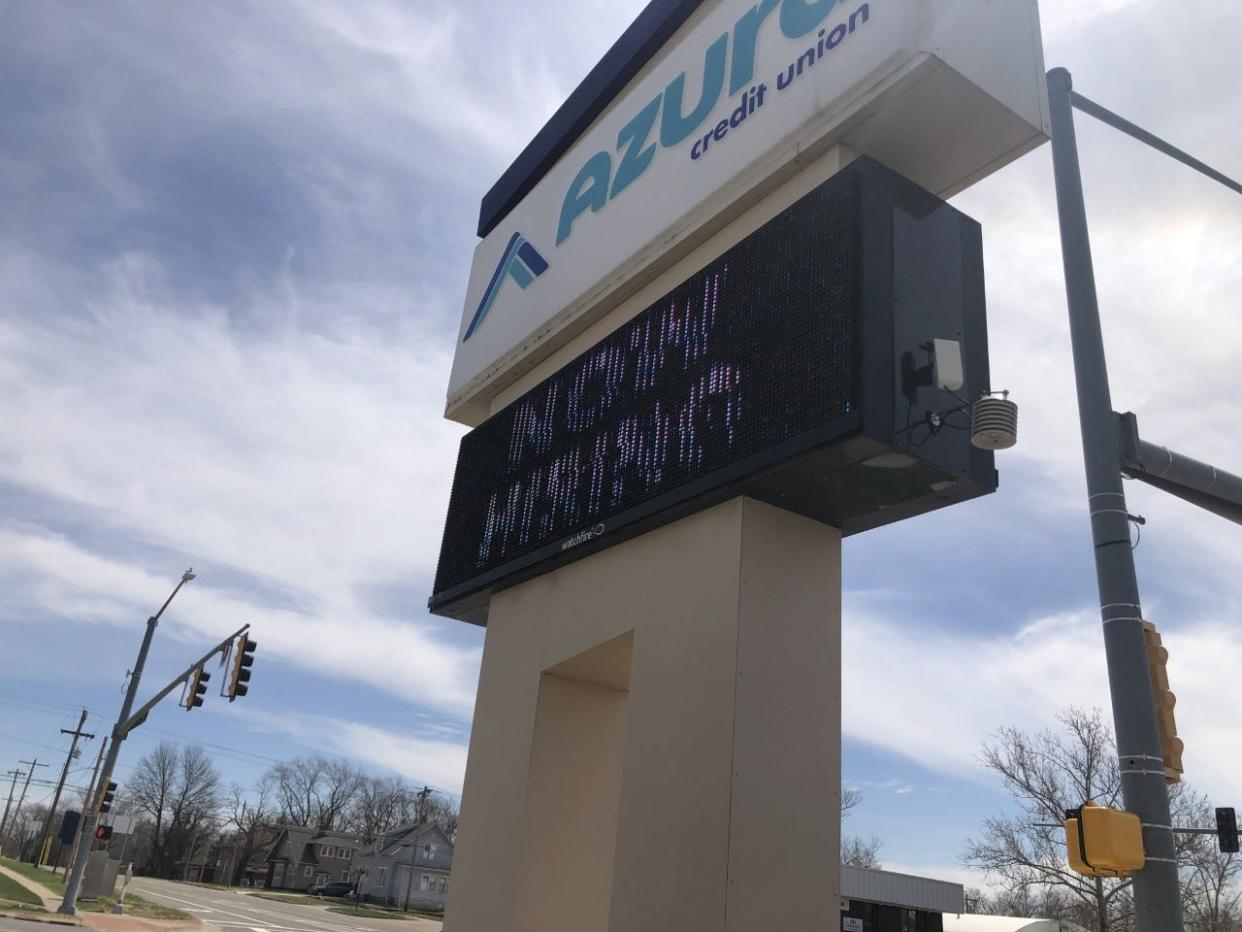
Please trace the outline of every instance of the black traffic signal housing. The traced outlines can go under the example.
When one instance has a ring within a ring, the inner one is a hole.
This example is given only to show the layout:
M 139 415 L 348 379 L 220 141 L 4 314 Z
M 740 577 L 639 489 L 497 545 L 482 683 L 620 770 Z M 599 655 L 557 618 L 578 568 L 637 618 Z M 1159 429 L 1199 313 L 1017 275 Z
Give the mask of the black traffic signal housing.
M 1239 841 L 1239 832 L 1235 808 L 1216 808 L 1217 833 L 1220 853 L 1239 853 L 1240 848 Z
M 101 789 L 97 803 L 96 811 L 98 815 L 105 814 L 109 812 L 115 797 L 117 789 L 117 783 L 110 781 Z
M 186 706 L 187 712 L 204 704 L 204 697 L 208 689 L 207 684 L 212 676 L 200 666 L 194 672 L 190 681 L 190 689 L 187 697 Z
M 96 827 L 95 836 L 96 840 L 105 841 L 110 840 L 113 834 L 113 826 L 109 825 L 100 825 Z
M 257 648 L 257 643 L 244 635 L 240 635 L 235 646 L 235 655 L 226 694 L 230 702 L 240 697 L 244 697 L 248 692 L 248 683 L 251 678 L 251 672 L 250 668 L 254 662 L 254 653 Z

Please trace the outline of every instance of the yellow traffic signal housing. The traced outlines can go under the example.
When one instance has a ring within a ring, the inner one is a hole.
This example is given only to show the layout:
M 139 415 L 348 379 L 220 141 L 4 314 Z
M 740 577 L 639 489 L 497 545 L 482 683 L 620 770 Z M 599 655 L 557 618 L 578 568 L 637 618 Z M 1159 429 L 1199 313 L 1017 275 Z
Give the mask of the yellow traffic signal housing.
M 1069 865 L 1075 872 L 1094 877 L 1123 878 L 1145 866 L 1145 857 L 1141 823 L 1138 815 L 1099 806 L 1087 801 L 1080 809 L 1068 811 L 1065 826 Z
M 1174 711 L 1177 699 L 1170 688 L 1167 670 L 1168 652 L 1163 646 L 1161 637 L 1153 623 L 1144 621 L 1143 626 L 1146 642 L 1148 663 L 1151 679 L 1166 779 L 1168 784 L 1179 783 L 1184 772 L 1182 758 L 1185 743 L 1178 737 Z
M 201 666 L 196 669 L 191 677 L 185 707 L 189 711 L 202 706 L 204 702 L 204 697 L 208 690 L 207 682 L 211 679 L 211 674 L 207 672 Z
M 251 672 L 250 668 L 254 662 L 254 653 L 257 648 L 257 643 L 244 635 L 240 635 L 237 640 L 235 646 L 235 653 L 229 682 L 226 689 L 226 693 L 231 703 L 237 698 L 246 696 L 248 692 L 248 684 L 251 678 Z
M 95 815 L 105 814 L 109 812 L 114 801 L 118 786 L 116 782 L 110 781 L 101 786 L 97 795 L 95 806 Z

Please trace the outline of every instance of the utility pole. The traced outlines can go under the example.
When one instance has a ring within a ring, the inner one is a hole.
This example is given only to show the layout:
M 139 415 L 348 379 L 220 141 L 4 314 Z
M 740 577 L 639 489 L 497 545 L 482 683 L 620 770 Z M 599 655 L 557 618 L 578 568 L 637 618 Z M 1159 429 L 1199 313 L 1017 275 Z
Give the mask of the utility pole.
M 60 729 L 61 734 L 72 735 L 71 747 L 65 761 L 61 776 L 56 788 L 44 828 L 42 840 L 36 852 L 32 862 L 36 868 L 42 865 L 46 850 L 50 847 L 54 819 L 64 785 L 68 775 L 70 764 L 75 758 L 79 739 L 83 737 L 94 739 L 95 735 L 83 732 L 82 727 L 87 719 L 87 711 L 83 708 L 76 730 Z
M 21 811 L 33 773 L 35 768 L 42 766 L 47 768 L 48 764 L 40 764 L 36 758 L 31 761 L 19 761 L 19 763 L 29 767 L 23 789 L 16 808 L 13 815 L 13 827 L 17 826 Z M 18 851 L 18 860 L 20 860 L 21 854 L 21 841 L 19 838 Z
M 428 797 L 434 792 L 430 787 L 425 785 L 423 789 L 416 794 L 418 801 L 416 810 L 417 820 L 405 895 L 403 911 L 408 912 L 409 907 L 414 870 L 417 860 L 423 827 L 426 820 L 426 814 L 425 810 Z
M 101 765 L 110 740 L 106 736 L 102 741 L 86 796 L 83 803 L 83 811 L 80 817 L 79 826 L 84 818 L 87 808 L 91 806 L 95 797 L 96 783 Z M 76 832 L 67 864 L 71 865 L 75 862 L 76 855 L 82 836 L 81 832 Z
M 7 839 L 6 832 L 9 814 L 15 788 L 16 779 L 24 775 L 21 770 L 12 770 L 5 773 L 5 775 L 11 776 L 11 785 L 3 816 L 0 820 L 0 855 L 2 855 L 4 843 Z
M 188 882 L 195 848 L 197 843 L 198 826 L 195 824 L 191 834 L 188 853 L 187 852 L 185 866 L 183 872 L 183 882 Z

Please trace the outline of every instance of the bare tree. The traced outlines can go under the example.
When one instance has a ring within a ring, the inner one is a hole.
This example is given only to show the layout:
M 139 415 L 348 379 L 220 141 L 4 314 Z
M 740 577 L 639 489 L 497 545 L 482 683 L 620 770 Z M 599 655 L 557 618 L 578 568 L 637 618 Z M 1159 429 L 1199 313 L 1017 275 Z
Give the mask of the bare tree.
M 882 863 L 879 856 L 883 845 L 879 838 L 873 835 L 869 838 L 865 839 L 859 836 L 847 836 L 842 840 L 841 851 L 841 863 L 846 866 L 878 870 L 882 868 Z
M 1119 769 L 1113 739 L 1098 710 L 1089 713 L 1072 707 L 1057 716 L 1061 729 L 1029 734 L 1014 726 L 1001 729 L 994 744 L 984 745 L 982 763 L 999 777 L 1020 808 L 1018 816 L 989 818 L 984 822 L 981 838 L 970 840 L 962 861 L 1004 881 L 1009 892 L 1056 893 L 1067 900 L 1070 914 L 1046 918 L 1071 919 L 1104 932 L 1125 928 L 1131 912 L 1130 881 L 1085 877 L 1069 870 L 1062 826 L 1066 810 L 1090 801 L 1106 806 L 1118 806 L 1121 787 Z
M 1019 808 L 1016 815 L 985 819 L 979 837 L 969 840 L 962 861 L 1001 881 L 1004 887 L 985 901 L 983 909 L 1075 922 L 1102 932 L 1125 932 L 1133 927 L 1133 906 L 1130 881 L 1087 877 L 1069 870 L 1063 826 L 1066 811 L 1089 801 L 1123 810 L 1120 773 L 1112 734 L 1097 709 L 1091 712 L 1070 708 L 1058 715 L 1059 729 L 1030 734 L 1015 727 L 1002 728 L 993 744 L 985 744 L 981 761 L 999 777 Z M 1203 836 L 1178 834 L 1177 839 L 1187 918 L 1203 917 L 1196 932 L 1240 932 L 1233 917 L 1240 896 L 1235 886 L 1242 864 L 1218 857 Z M 1208 824 L 1207 801 L 1180 784 L 1171 787 L 1170 801 L 1175 827 L 1193 827 Z
M 973 889 L 966 892 L 967 913 L 1031 918 L 1059 917 L 1072 912 L 1073 906 L 1061 893 L 1048 889 L 1038 890 L 1027 887 L 1000 891 L 989 894 Z
M 880 870 L 882 866 L 879 856 L 883 843 L 873 834 L 868 840 L 858 836 L 843 836 L 841 842 L 841 863 L 846 866 Z M 863 794 L 858 788 L 842 784 L 841 791 L 841 820 L 843 824 L 850 815 L 863 801 Z
M 843 822 L 848 818 L 852 811 L 860 805 L 863 799 L 863 795 L 860 789 L 842 783 L 841 792 L 841 818 Z
M 321 831 L 328 831 L 338 827 L 355 798 L 363 777 L 358 770 L 346 762 L 317 757 L 299 758 L 274 766 L 271 771 L 282 816 L 289 823 L 316 828 Z
M 265 776 L 255 786 L 252 793 L 246 794 L 238 784 L 231 785 L 229 800 L 226 810 L 226 827 L 234 832 L 234 849 L 236 856 L 232 863 L 231 876 L 227 879 L 230 885 L 240 884 L 250 860 L 261 847 L 272 827 L 272 799 L 275 794 L 272 778 Z
M 176 745 L 162 741 L 154 750 L 139 760 L 129 783 L 127 795 L 133 800 L 137 809 L 151 817 L 153 830 L 147 870 L 154 870 L 163 834 L 164 822 L 176 778 L 178 751 Z
M 424 807 L 423 815 L 428 823 L 440 829 L 450 841 L 455 841 L 460 815 L 459 806 L 455 801 L 440 794 L 427 797 Z
M 200 746 L 187 746 L 179 750 L 171 743 L 163 742 L 138 762 L 130 786 L 130 793 L 138 808 L 153 818 L 154 828 L 147 870 L 170 878 L 178 859 L 188 863 L 195 850 L 200 851 L 215 827 L 214 821 L 219 802 L 220 777 L 207 753 Z
M 1238 855 L 1221 853 L 1215 837 L 1199 835 L 1185 836 L 1182 858 L 1183 899 L 1187 929 L 1191 932 L 1239 932 L 1242 928 L 1242 859 Z M 1215 824 L 1213 808 L 1205 796 L 1188 792 L 1182 794 L 1181 805 L 1175 816 L 1176 823 L 1190 827 L 1211 827 Z
M 349 808 L 345 822 L 349 829 L 368 839 L 376 837 L 414 819 L 415 815 L 416 801 L 414 792 L 399 778 L 389 777 L 363 776 L 359 779 L 357 791 Z

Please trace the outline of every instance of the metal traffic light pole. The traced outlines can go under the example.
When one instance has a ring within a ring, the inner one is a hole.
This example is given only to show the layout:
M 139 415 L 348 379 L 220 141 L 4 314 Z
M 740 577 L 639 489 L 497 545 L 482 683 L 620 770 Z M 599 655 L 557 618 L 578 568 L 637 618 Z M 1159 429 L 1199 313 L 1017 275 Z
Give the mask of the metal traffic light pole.
M 1143 618 L 1130 537 L 1130 516 L 1123 488 L 1123 472 L 1235 521 L 1242 520 L 1242 479 L 1140 440 L 1134 416 L 1115 414 L 1112 407 L 1073 114 L 1075 107 L 1241 194 L 1242 185 L 1150 133 L 1074 92 L 1070 72 L 1060 67 L 1048 73 L 1053 159 L 1077 392 L 1099 592 L 1115 730 L 1126 810 L 1140 816 L 1147 864 L 1133 875 L 1136 927 L 1139 932 L 1182 932 L 1183 920 L 1175 842 L 1166 783 L 1165 764 L 1144 637 Z
M 239 637 L 249 630 L 250 626 L 245 625 L 215 647 L 184 671 L 135 713 L 133 706 L 154 633 L 161 616 L 183 585 L 194 578 L 194 573 L 188 569 L 177 586 L 156 615 L 149 618 L 144 638 L 128 687 L 120 714 L 111 734 L 111 740 L 100 776 L 95 796 L 87 801 L 88 810 L 84 812 L 81 822 L 78 848 L 68 877 L 66 892 L 58 913 L 73 915 L 98 824 L 98 801 L 111 782 L 121 745 L 130 732 L 144 723 L 151 710 L 175 689 L 186 682 L 214 656 L 224 651 Z
M 233 643 L 251 629 L 249 624 L 243 626 L 192 664 L 139 709 L 131 714 L 137 679 L 145 662 L 155 625 L 158 621 L 158 615 L 149 620 L 147 633 L 121 714 L 112 732 L 112 744 L 109 750 L 95 799 L 99 799 L 110 783 L 120 745 L 131 732 L 145 722 L 151 710 L 179 686 L 186 683 L 213 657 L 226 651 Z M 58 912 L 71 915 L 75 913 L 76 903 L 98 820 L 96 802 L 92 799 L 90 811 L 83 815 L 81 841 L 72 868 L 64 900 Z
M 1181 894 L 1163 758 L 1149 670 L 1136 571 L 1131 547 L 1130 524 L 1121 470 L 1116 421 L 1111 400 L 1073 116 L 1071 76 L 1064 68 L 1048 72 L 1054 168 L 1078 402 L 1098 584 L 1115 730 L 1126 809 L 1138 815 L 1143 825 L 1146 866 L 1132 876 L 1137 932 L 1183 932 Z
M 124 739 L 123 728 L 130 716 L 155 630 L 162 614 L 183 586 L 195 577 L 192 570 L 187 570 L 176 587 L 158 612 L 148 619 L 146 631 L 128 686 L 122 708 L 112 735 L 112 739 L 102 771 L 99 786 L 106 787 L 111 779 L 116 763 L 120 747 Z M 58 913 L 75 915 L 77 899 L 91 850 L 98 817 L 94 800 L 87 800 L 88 811 L 83 813 L 81 829 L 83 840 L 80 844 L 68 878 L 66 892 Z

